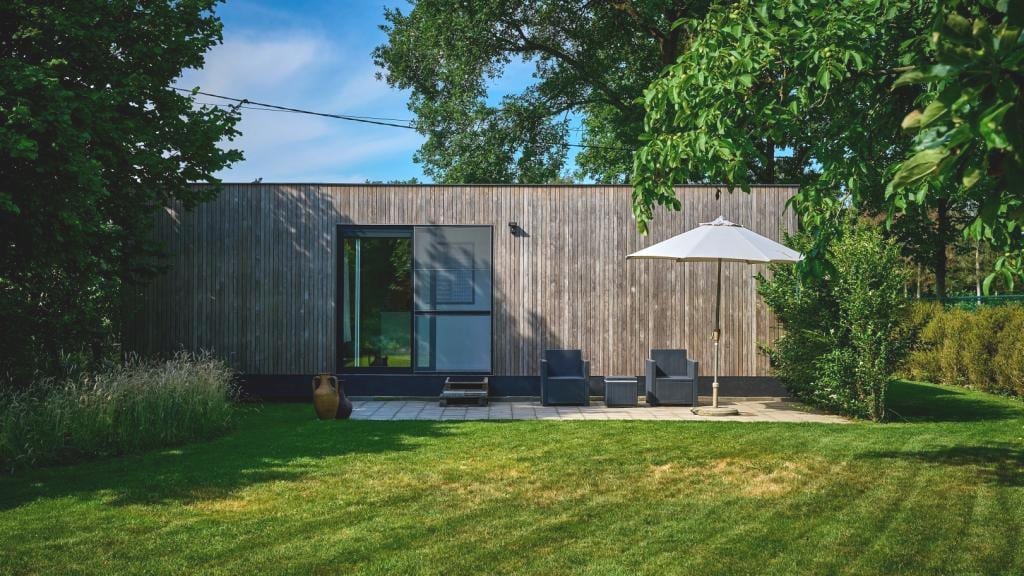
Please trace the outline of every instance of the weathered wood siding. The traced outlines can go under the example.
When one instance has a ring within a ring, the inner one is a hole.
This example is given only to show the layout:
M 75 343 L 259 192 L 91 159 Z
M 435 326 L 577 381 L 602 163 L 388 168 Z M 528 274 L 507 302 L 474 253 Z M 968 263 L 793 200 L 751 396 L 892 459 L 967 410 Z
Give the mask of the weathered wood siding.
M 131 323 L 124 337 L 128 346 L 144 354 L 167 354 L 179 349 L 214 351 L 242 372 L 256 374 L 306 374 L 335 369 L 336 224 L 477 224 L 494 226 L 494 374 L 499 375 L 534 375 L 544 347 L 583 348 L 595 374 L 640 374 L 649 347 L 686 347 L 703 363 L 702 373 L 710 374 L 715 264 L 680 264 L 664 261 L 626 261 L 625 255 L 722 215 L 774 240 L 796 229 L 796 218 L 784 204 L 796 189 L 783 186 L 757 186 L 749 194 L 702 186 L 679 188 L 682 212 L 658 211 L 649 236 L 638 235 L 631 216 L 630 187 L 620 186 L 402 186 L 291 184 L 227 184 L 217 199 L 189 213 L 170 210 L 159 218 L 155 232 L 171 252 L 170 269 L 130 302 Z M 723 265 L 723 319 L 722 374 L 738 376 L 768 375 L 767 357 L 758 352 L 758 343 L 771 341 L 778 331 L 774 319 L 756 295 L 755 276 L 764 266 Z M 515 220 L 528 236 L 513 236 L 507 226 Z

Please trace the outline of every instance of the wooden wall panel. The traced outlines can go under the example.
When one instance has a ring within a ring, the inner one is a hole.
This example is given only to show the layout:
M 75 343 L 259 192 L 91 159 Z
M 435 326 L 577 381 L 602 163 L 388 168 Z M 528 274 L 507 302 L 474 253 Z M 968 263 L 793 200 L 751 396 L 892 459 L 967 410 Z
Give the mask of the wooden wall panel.
M 494 227 L 494 372 L 498 375 L 534 375 L 544 347 L 583 348 L 595 374 L 639 374 L 649 347 L 686 347 L 710 373 L 712 348 L 708 337 L 713 323 L 715 267 L 713 263 L 679 264 L 663 261 L 625 261 L 625 255 L 722 215 L 775 240 L 796 229 L 796 217 L 784 204 L 796 189 L 784 186 L 756 186 L 749 194 L 706 186 L 679 187 L 682 212 L 658 210 L 648 237 L 635 232 L 628 186 L 402 186 L 295 184 L 228 184 L 217 199 L 190 212 L 170 208 L 156 220 L 154 234 L 169 249 L 169 270 L 129 300 L 126 345 L 142 354 L 170 354 L 179 349 L 211 350 L 242 372 L 260 374 L 308 374 L 335 368 L 336 225 L 341 224 L 476 224 Z M 766 267 L 723 264 L 722 374 L 740 376 L 767 376 L 769 365 L 757 346 L 778 337 L 779 326 L 756 294 L 755 275 Z M 517 221 L 524 234 L 513 237 L 507 226 Z

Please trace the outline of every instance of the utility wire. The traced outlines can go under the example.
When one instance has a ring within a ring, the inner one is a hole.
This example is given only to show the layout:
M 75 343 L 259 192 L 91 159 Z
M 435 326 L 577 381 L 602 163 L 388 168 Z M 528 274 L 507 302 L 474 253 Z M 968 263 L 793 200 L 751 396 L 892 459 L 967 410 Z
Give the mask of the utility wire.
M 172 87 L 176 91 L 189 94 L 198 94 L 209 97 L 235 102 L 237 104 L 231 105 L 203 102 L 196 102 L 202 105 L 279 112 L 286 112 L 338 119 L 375 125 L 416 130 L 415 122 L 411 120 L 405 120 L 367 116 L 361 116 L 327 113 L 258 102 L 245 98 L 230 97 L 203 91 Z M 540 143 L 554 146 L 563 145 L 569 147 L 585 149 L 598 149 L 635 152 L 635 150 L 621 147 L 568 143 L 560 143 L 540 142 Z
M 236 102 L 242 105 L 247 104 L 275 110 L 332 118 L 377 125 L 409 129 L 415 129 L 415 126 L 411 124 L 400 124 L 372 119 L 364 117 L 318 112 L 301 109 L 258 102 L 243 98 L 237 98 L 220 95 L 202 91 L 195 91 L 176 87 L 172 87 L 173 89 L 183 93 L 200 94 L 209 97 Z

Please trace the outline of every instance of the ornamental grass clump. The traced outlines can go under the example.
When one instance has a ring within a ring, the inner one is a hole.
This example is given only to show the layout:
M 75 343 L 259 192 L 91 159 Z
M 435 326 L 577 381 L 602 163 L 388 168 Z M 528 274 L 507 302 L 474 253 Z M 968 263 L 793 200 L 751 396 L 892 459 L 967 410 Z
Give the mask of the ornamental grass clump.
M 230 428 L 236 391 L 232 372 L 226 364 L 210 356 L 181 353 L 167 361 L 155 362 L 132 359 L 119 367 L 62 381 L 50 380 L 35 383 L 26 390 L 0 392 L 0 468 L 6 471 L 37 465 L 69 462 L 87 458 L 127 453 L 214 437 Z

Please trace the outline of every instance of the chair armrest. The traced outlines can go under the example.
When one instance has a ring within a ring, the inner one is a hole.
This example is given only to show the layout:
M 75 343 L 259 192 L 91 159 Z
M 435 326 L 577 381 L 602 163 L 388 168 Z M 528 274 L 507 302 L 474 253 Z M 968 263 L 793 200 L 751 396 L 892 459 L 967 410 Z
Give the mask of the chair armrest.
M 645 359 L 645 388 L 649 391 L 653 385 L 655 377 L 656 371 L 656 362 L 652 359 Z
M 696 382 L 699 377 L 699 365 L 700 365 L 699 361 L 689 361 L 690 374 Z
M 583 376 L 589 380 L 590 372 L 590 362 L 587 360 L 583 360 L 582 362 Z
M 545 396 L 545 391 L 546 383 L 548 376 L 548 362 L 544 359 L 540 359 L 540 391 L 541 395 L 542 403 L 546 401 Z

